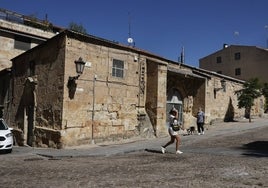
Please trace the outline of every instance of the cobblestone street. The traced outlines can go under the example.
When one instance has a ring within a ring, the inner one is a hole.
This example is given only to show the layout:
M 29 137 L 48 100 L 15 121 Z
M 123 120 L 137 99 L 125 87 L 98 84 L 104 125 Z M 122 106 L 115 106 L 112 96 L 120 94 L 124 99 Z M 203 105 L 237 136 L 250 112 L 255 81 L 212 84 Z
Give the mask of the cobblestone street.
M 166 155 L 160 152 L 160 144 L 167 141 L 169 137 L 143 142 L 145 149 L 111 155 L 89 156 L 74 156 L 51 157 L 30 153 L 16 152 L 22 148 L 15 148 L 11 154 L 1 154 L 0 171 L 1 183 L 0 187 L 6 188 L 15 187 L 21 188 L 28 187 L 37 187 L 41 188 L 54 187 L 149 187 L 214 187 L 268 187 L 268 120 L 264 120 L 267 122 L 262 122 L 263 125 L 255 128 L 243 128 L 244 125 L 251 126 L 247 123 L 241 124 L 228 124 L 223 132 L 219 127 L 209 130 L 202 136 L 193 135 L 187 136 L 182 136 L 182 144 L 181 149 L 184 153 L 180 155 L 174 154 L 175 146 L 170 146 Z M 101 150 L 108 150 L 109 146 L 102 146 Z M 117 146 L 118 149 L 129 145 L 126 144 Z M 138 142 L 134 142 L 133 145 L 141 144 Z M 95 148 L 89 148 L 84 151 L 92 150 Z M 216 134 L 216 128 L 218 132 L 223 134 Z M 238 130 L 232 132 L 233 128 Z

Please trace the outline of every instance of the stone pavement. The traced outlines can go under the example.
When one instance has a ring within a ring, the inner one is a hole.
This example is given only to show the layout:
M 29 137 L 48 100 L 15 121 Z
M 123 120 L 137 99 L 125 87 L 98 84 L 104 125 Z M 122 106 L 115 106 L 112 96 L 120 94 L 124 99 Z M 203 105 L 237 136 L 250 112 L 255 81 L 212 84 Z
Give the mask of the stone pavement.
M 72 147 L 65 149 L 40 148 L 28 147 L 22 147 L 14 146 L 12 154 L 15 155 L 34 155 L 46 157 L 55 159 L 59 158 L 70 157 L 77 157 L 100 156 L 108 156 L 112 155 L 121 154 L 146 150 L 156 152 L 161 152 L 160 149 L 161 145 L 163 145 L 170 139 L 168 135 L 167 137 L 145 139 L 141 140 L 125 140 L 124 143 L 110 143 L 92 144 L 74 147 Z M 210 137 L 217 137 L 221 135 L 235 135 L 244 131 L 251 129 L 268 126 L 268 118 L 257 118 L 252 120 L 251 124 L 245 119 L 241 119 L 236 122 L 219 122 L 209 126 L 204 135 L 181 135 L 181 139 L 182 143 L 179 149 L 185 152 L 194 152 L 186 145 L 190 145 L 203 139 L 206 139 Z M 175 152 L 175 143 L 172 147 L 172 145 L 167 148 L 167 152 Z

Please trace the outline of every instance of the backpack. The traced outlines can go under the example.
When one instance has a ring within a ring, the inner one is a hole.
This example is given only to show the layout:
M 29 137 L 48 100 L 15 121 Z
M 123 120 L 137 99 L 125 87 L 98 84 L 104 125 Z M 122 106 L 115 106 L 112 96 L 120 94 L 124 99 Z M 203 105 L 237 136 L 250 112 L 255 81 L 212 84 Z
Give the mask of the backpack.
M 179 131 L 181 129 L 181 125 L 175 118 L 173 122 L 171 125 L 171 126 L 174 132 L 175 131 Z

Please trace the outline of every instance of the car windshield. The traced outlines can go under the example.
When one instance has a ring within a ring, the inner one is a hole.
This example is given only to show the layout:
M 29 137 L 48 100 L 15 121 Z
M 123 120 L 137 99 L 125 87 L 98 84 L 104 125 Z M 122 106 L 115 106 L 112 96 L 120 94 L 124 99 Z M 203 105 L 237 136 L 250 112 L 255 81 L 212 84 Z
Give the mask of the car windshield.
M 8 128 L 6 124 L 3 119 L 1 120 L 0 121 L 0 130 L 7 130 Z

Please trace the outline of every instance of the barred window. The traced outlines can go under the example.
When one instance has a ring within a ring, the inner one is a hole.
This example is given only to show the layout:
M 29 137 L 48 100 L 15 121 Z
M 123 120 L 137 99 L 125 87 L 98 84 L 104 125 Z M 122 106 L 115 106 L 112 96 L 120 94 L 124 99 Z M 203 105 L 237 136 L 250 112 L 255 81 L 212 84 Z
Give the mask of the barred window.
M 217 64 L 218 63 L 222 63 L 221 55 L 220 57 L 219 55 L 216 59 Z
M 115 59 L 113 59 L 112 74 L 112 76 L 116 77 L 123 78 L 124 74 L 124 61 L 119 60 Z
M 234 54 L 235 61 L 236 60 L 240 60 L 241 56 L 240 52 L 238 52 Z
M 235 75 L 237 76 L 241 75 L 241 68 L 236 68 L 235 71 Z

